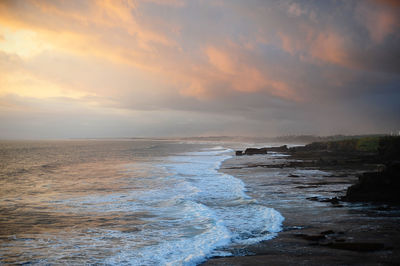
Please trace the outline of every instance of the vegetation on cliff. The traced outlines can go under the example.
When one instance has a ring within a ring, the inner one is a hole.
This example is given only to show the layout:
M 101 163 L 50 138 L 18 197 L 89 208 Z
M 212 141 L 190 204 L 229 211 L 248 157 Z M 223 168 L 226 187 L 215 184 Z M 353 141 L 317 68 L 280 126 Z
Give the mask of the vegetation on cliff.
M 295 147 L 290 150 L 293 151 L 313 151 L 322 150 L 338 152 L 368 152 L 377 153 L 380 146 L 380 142 L 388 142 L 388 140 L 399 138 L 400 137 L 393 137 L 371 136 L 361 137 L 347 139 L 330 141 L 316 142 L 311 143 L 306 145 L 302 147 Z
M 303 151 L 319 151 L 324 150 L 330 152 L 356 153 L 361 154 L 369 153 L 373 157 L 373 161 L 379 166 L 375 172 L 367 172 L 360 175 L 357 183 L 349 187 L 344 199 L 348 201 L 366 201 L 383 202 L 400 203 L 400 136 L 378 136 L 376 137 L 365 137 L 335 141 L 319 142 L 315 142 L 302 147 L 295 147 L 290 150 L 294 152 Z
M 350 201 L 366 201 L 383 202 L 400 203 L 400 136 L 358 136 L 351 138 L 345 138 L 338 140 L 334 140 L 315 142 L 302 146 L 287 148 L 287 146 L 263 148 L 249 148 L 244 151 L 237 151 L 235 155 L 244 155 L 265 154 L 271 152 L 277 152 L 290 153 L 292 156 L 304 160 L 300 162 L 294 162 L 291 164 L 313 167 L 331 166 L 338 167 L 347 167 L 352 164 L 359 165 L 368 165 L 376 171 L 361 174 L 357 183 L 349 187 L 343 200 Z

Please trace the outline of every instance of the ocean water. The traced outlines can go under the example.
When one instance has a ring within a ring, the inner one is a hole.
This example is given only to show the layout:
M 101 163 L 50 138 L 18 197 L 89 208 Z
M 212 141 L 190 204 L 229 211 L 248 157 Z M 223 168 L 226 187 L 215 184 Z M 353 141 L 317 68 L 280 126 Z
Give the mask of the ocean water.
M 261 204 L 246 194 L 245 184 L 239 179 L 217 171 L 221 163 L 233 155 L 233 150 L 214 144 L 140 140 L 92 141 L 0 141 L 0 264 L 15 263 L 21 264 L 70 265 L 96 264 L 115 265 L 195 265 L 213 256 L 231 256 L 226 247 L 237 244 L 246 245 L 273 238 L 280 231 L 283 218 L 278 211 Z

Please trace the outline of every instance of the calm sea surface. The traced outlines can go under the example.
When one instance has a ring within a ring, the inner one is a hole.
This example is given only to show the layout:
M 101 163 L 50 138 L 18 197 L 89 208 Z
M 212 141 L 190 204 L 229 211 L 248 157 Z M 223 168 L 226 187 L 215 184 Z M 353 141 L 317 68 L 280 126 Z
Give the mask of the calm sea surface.
M 0 141 L 0 264 L 14 263 L 78 265 L 87 264 L 126 265 L 194 265 L 212 256 L 231 255 L 223 248 L 232 244 L 249 244 L 272 238 L 281 228 L 283 217 L 275 210 L 262 205 L 245 193 L 244 183 L 239 179 L 217 171 L 222 161 L 231 157 L 234 151 L 223 147 L 209 144 L 156 141 L 131 140 L 107 141 Z

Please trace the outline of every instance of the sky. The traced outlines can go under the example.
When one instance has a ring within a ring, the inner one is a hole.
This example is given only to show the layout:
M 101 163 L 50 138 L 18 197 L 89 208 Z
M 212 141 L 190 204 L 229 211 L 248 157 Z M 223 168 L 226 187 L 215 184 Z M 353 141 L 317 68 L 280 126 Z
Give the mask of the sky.
M 233 0 L 95 0 L 91 1 L 33 0 L 0 0 L 0 139 L 148 137 L 207 136 L 213 135 L 272 136 L 298 134 L 311 134 L 318 135 L 388 133 L 400 131 L 400 1 L 392 0 L 273 1 Z

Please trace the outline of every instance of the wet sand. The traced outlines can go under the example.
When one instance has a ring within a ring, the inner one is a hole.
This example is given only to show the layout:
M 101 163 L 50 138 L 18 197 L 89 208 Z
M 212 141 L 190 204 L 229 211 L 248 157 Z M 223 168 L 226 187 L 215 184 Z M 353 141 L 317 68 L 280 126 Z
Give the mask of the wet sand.
M 267 206 L 278 210 L 285 218 L 282 231 L 274 239 L 249 246 L 233 246 L 228 250 L 237 256 L 232 257 L 212 258 L 201 265 L 400 265 L 400 207 L 383 204 L 357 203 L 347 203 L 336 199 L 344 195 L 348 186 L 355 183 L 359 173 L 376 169 L 376 165 L 364 158 L 347 158 L 342 155 L 335 155 L 329 154 L 329 158 L 314 153 L 291 156 L 256 155 L 252 156 L 239 156 L 226 160 L 221 167 L 221 171 L 239 178 L 244 181 L 248 189 L 247 194 Z

